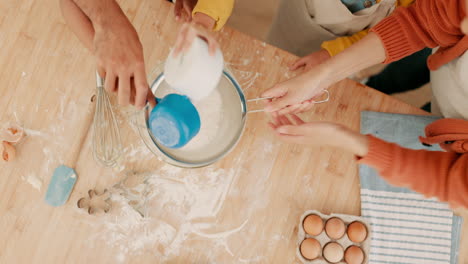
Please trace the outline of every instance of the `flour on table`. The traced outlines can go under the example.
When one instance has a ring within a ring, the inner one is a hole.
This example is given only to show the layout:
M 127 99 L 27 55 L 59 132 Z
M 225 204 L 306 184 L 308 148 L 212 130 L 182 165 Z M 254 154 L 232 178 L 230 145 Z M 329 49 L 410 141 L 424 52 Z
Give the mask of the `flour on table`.
M 24 180 L 31 185 L 31 186 L 39 191 L 41 190 L 42 185 L 42 181 L 39 177 L 34 174 L 30 174 L 25 177 L 22 177 L 23 181 Z
M 181 174 L 183 170 L 169 165 L 165 165 L 157 171 L 149 172 L 134 176 L 139 180 L 130 184 L 119 184 L 117 188 L 110 188 L 112 207 L 110 212 L 96 220 L 98 232 L 90 240 L 94 241 L 101 240 L 111 247 L 118 248 L 121 254 L 116 257 L 119 262 L 126 262 L 126 257 L 144 252 L 149 251 L 162 260 L 176 256 L 189 236 L 197 236 L 204 239 L 213 240 L 214 245 L 224 248 L 228 253 L 232 255 L 227 242 L 227 238 L 241 231 L 248 222 L 248 218 L 236 226 L 227 228 L 223 231 L 211 232 L 206 231 L 220 226 L 214 222 L 199 222 L 203 219 L 216 217 L 225 200 L 233 180 L 234 174 L 231 170 L 216 169 L 194 170 L 187 170 Z M 122 186 L 127 186 L 125 193 L 139 193 L 140 204 L 145 207 L 141 210 L 136 210 L 129 199 L 134 199 L 126 194 L 122 194 Z

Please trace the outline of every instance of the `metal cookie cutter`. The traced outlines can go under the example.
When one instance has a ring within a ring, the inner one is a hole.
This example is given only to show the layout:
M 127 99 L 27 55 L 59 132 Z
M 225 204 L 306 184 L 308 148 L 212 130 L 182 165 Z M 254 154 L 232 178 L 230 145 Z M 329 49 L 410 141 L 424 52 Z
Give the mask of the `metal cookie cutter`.
M 88 214 L 91 215 L 101 212 L 108 213 L 111 208 L 110 198 L 110 194 L 106 188 L 103 192 L 97 192 L 93 189 L 92 189 L 88 191 L 88 197 L 84 197 L 78 200 L 77 204 L 78 208 L 85 210 L 87 210 Z
M 328 90 L 323 90 L 323 94 L 324 92 L 326 94 L 326 98 L 322 100 L 318 101 L 314 101 L 313 103 L 316 104 L 324 103 L 329 101 L 330 99 L 330 94 Z M 246 101 L 248 102 L 256 102 L 264 100 L 273 99 L 275 98 L 273 97 L 262 97 L 264 98 L 260 98 L 250 99 Z M 264 112 L 263 108 L 258 110 L 249 110 L 248 113 L 253 113 Z

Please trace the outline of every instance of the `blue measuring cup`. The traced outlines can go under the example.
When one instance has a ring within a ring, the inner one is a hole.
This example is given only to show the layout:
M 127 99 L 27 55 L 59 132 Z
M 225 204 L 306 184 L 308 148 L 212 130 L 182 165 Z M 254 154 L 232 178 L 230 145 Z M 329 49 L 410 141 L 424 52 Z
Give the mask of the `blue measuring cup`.
M 198 111 L 187 96 L 176 94 L 169 94 L 161 99 L 156 97 L 158 103 L 151 112 L 149 118 L 149 127 L 151 132 L 159 143 L 166 147 L 176 149 L 184 146 L 194 137 L 199 133 L 201 123 Z

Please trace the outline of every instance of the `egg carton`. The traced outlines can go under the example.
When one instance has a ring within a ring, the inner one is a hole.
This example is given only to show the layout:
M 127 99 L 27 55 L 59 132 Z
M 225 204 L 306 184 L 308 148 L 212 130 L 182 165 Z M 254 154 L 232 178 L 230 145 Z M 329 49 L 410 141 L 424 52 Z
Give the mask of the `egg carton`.
M 318 211 L 314 210 L 308 210 L 301 216 L 299 224 L 298 233 L 297 247 L 296 254 L 303 264 L 328 264 L 333 263 L 326 260 L 323 255 L 323 247 L 330 242 L 335 242 L 341 245 L 345 252 L 348 247 L 353 245 L 358 246 L 363 250 L 364 254 L 364 259 L 363 263 L 366 264 L 370 262 L 368 258 L 370 250 L 370 246 L 372 234 L 371 226 L 366 220 L 361 217 L 352 215 L 338 214 L 333 214 L 327 215 L 323 214 Z M 367 237 L 363 242 L 359 243 L 354 242 L 349 239 L 346 231 L 342 238 L 338 239 L 331 239 L 326 233 L 325 229 L 325 225 L 327 220 L 335 217 L 340 218 L 345 224 L 347 230 L 349 224 L 353 222 L 358 221 L 362 223 L 366 226 L 367 230 Z M 308 238 L 314 238 L 320 243 L 321 247 L 321 251 L 319 257 L 313 260 L 309 260 L 303 257 L 300 251 L 300 246 L 303 240 Z M 306 233 L 303 226 L 303 223 L 306 217 L 312 214 L 320 216 L 322 218 L 324 225 L 322 232 L 318 236 L 313 236 Z M 340 261 L 332 264 L 346 264 L 344 258 Z

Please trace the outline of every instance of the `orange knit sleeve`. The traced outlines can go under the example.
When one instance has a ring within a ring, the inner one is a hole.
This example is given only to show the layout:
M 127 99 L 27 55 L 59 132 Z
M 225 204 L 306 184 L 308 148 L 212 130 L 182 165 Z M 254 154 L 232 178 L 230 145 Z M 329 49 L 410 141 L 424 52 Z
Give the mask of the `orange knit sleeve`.
M 418 150 L 414 150 L 401 147 L 396 144 L 386 142 L 375 137 L 369 135 L 369 153 L 358 162 L 365 164 L 377 169 L 380 175 L 390 183 L 399 186 L 406 187 L 430 197 L 436 197 L 443 201 L 447 201 L 454 207 L 463 207 L 468 208 L 468 153 L 462 154 L 458 154 L 454 152 L 447 152 Z
M 387 54 L 385 63 L 393 62 L 410 55 L 426 47 L 434 48 L 439 46 L 444 49 L 456 46 L 464 36 L 460 29 L 460 24 L 464 11 L 464 0 L 446 0 L 442 1 L 434 0 L 418 0 L 408 7 L 399 7 L 388 17 L 384 19 L 369 31 L 376 33 L 382 41 Z M 462 54 L 466 49 L 466 42 L 460 47 L 450 52 L 454 54 L 439 54 L 433 62 L 429 61 L 429 67 L 433 70 Z

